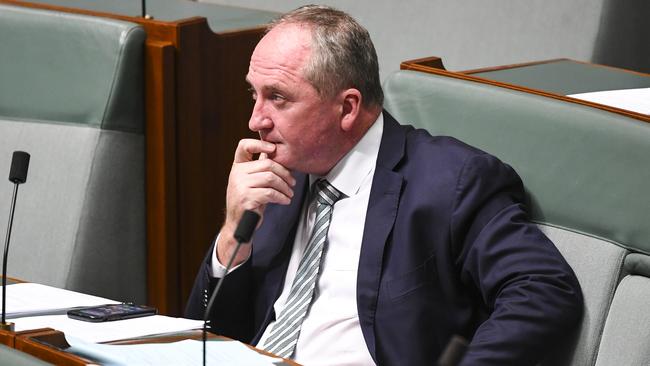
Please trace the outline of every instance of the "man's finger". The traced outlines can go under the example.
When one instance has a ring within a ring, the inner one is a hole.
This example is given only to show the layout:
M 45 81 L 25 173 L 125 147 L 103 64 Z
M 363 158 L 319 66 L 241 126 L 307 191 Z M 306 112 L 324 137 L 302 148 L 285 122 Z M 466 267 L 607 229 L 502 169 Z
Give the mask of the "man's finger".
M 235 152 L 234 163 L 239 163 L 251 161 L 253 160 L 253 155 L 263 153 L 267 154 L 271 153 L 275 151 L 275 145 L 271 143 L 265 141 L 254 139 L 241 139 L 239 143 Z
M 293 197 L 293 190 L 291 185 L 284 180 L 284 178 L 272 172 L 268 171 L 264 171 L 256 173 L 250 175 L 250 179 L 249 183 L 251 188 L 270 188 L 277 191 L 290 198 Z
M 289 186 L 294 186 L 296 182 L 290 171 L 280 164 L 276 162 L 271 159 L 263 159 L 252 162 L 246 166 L 245 170 L 248 174 L 252 174 L 262 172 L 271 172 L 283 179 Z

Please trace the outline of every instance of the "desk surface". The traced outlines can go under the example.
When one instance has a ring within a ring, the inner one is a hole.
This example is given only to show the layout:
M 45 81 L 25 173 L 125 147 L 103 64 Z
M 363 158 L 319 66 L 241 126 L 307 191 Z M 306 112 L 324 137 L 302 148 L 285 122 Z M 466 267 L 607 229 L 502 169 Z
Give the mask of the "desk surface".
M 554 60 L 484 69 L 467 71 L 462 73 L 487 79 L 563 95 L 599 91 L 650 87 L 650 75 L 607 66 L 591 64 L 567 59 Z
M 90 360 L 77 356 L 65 351 L 69 346 L 63 332 L 53 329 L 56 324 L 43 324 L 37 329 L 31 329 L 13 332 L 0 330 L 0 346 L 6 346 L 18 350 L 47 362 L 64 365 L 86 365 L 95 363 Z M 167 333 L 141 336 L 129 339 L 106 342 L 101 342 L 106 344 L 121 345 L 151 343 L 168 343 L 191 339 L 202 340 L 202 330 L 192 329 Z M 232 339 L 208 333 L 208 338 L 213 341 L 232 341 Z M 278 365 L 288 365 L 293 366 L 298 364 L 288 358 Z M 274 356 L 263 350 L 247 345 L 251 349 L 259 353 Z M 23 283 L 20 279 L 7 277 L 9 283 Z M 22 357 L 16 355 L 17 362 L 23 359 L 31 361 L 31 357 Z M 0 358 L 0 365 L 4 365 L 5 358 Z M 8 354 L 15 355 L 16 352 L 7 351 Z M 4 355 L 1 348 L 0 356 Z M 120 325 L 120 330 L 125 326 Z

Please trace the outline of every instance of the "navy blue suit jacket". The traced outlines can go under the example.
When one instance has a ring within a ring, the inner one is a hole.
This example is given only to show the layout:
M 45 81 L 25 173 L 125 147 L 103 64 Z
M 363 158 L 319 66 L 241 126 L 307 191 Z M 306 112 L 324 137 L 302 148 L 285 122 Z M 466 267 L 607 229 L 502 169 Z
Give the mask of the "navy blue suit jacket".
M 378 365 L 434 365 L 452 335 L 459 334 L 471 340 L 462 365 L 534 365 L 576 326 L 582 313 L 582 296 L 575 275 L 552 243 L 528 219 L 524 204 L 524 189 L 518 176 L 511 168 L 494 157 L 448 137 L 432 137 L 427 132 L 399 124 L 385 111 L 384 129 L 370 195 L 358 269 L 357 304 L 360 323 L 367 347 Z M 273 305 L 281 291 L 302 203 L 308 189 L 306 175 L 294 172 L 297 181 L 294 198 L 289 206 L 269 205 L 265 210 L 263 223 L 253 237 L 251 258 L 228 276 L 210 318 L 215 332 L 255 344 L 270 321 L 274 319 Z M 207 274 L 211 259 L 208 255 L 197 277 L 186 313 L 188 317 L 202 318 L 206 299 L 216 281 Z

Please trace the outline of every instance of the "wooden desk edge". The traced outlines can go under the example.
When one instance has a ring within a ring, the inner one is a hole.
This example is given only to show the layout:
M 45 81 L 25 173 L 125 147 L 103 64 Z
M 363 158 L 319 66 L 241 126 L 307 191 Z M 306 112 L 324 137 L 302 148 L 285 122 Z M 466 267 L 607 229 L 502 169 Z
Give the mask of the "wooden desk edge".
M 0 331 L 0 343 L 16 349 L 40 359 L 49 362 L 59 365 L 81 366 L 82 365 L 96 365 L 93 361 L 84 358 L 67 352 L 64 349 L 70 345 L 66 341 L 64 333 L 50 328 L 37 329 L 17 332 Z M 165 336 L 165 335 L 131 339 L 108 342 L 103 344 L 122 345 L 127 345 L 153 343 L 169 343 L 189 339 L 201 340 L 202 334 L 200 330 L 192 330 L 177 334 Z M 263 350 L 244 343 L 249 348 L 261 354 L 273 357 L 279 357 Z M 208 333 L 208 339 L 220 339 L 226 341 L 235 341 L 227 337 L 216 335 L 212 333 Z M 293 360 L 288 359 L 282 359 L 285 364 L 292 366 L 301 366 Z
M 187 339 L 202 340 L 202 334 L 201 330 L 191 330 L 177 335 L 161 336 L 131 339 L 112 341 L 105 344 L 120 345 L 138 344 L 157 343 L 169 343 Z M 291 359 L 282 358 L 266 351 L 255 347 L 246 343 L 242 343 L 252 350 L 264 355 L 282 359 L 285 364 L 292 366 L 302 366 Z M 227 337 L 218 335 L 208 332 L 206 337 L 209 339 L 219 339 L 225 341 L 237 341 Z M 188 334 L 181 334 L 186 333 Z
M 481 83 L 546 97 L 571 103 L 578 104 L 606 111 L 644 122 L 650 123 L 650 115 L 643 114 L 623 109 L 592 102 L 557 94 L 552 93 L 536 89 L 519 86 L 502 82 L 496 81 L 467 74 L 463 72 L 454 72 L 439 68 L 428 66 L 425 62 L 424 64 L 419 60 L 428 60 L 429 58 L 410 60 L 405 61 L 400 64 L 400 70 L 406 70 L 417 71 L 426 73 L 439 75 L 469 81 Z

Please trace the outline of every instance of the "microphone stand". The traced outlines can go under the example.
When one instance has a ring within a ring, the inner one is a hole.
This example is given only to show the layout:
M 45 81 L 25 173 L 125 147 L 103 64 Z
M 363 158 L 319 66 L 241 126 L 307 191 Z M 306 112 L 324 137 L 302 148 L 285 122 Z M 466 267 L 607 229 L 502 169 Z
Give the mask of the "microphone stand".
M 203 353 L 203 366 L 206 366 L 206 352 L 207 330 L 207 322 L 211 308 L 223 283 L 242 244 L 249 242 L 260 218 L 258 214 L 253 211 L 245 210 L 234 234 L 237 244 L 233 253 L 230 257 L 226 266 L 225 272 L 223 276 L 219 281 L 212 294 L 207 304 L 204 316 L 204 321 L 202 333 Z
M 11 235 L 17 195 L 18 191 L 18 186 L 26 181 L 27 172 L 29 163 L 30 156 L 28 153 L 20 151 L 15 151 L 13 154 L 9 180 L 14 183 L 14 189 L 12 197 L 4 250 L 2 274 L 2 310 L 0 328 L 1 330 L 10 331 L 14 331 L 15 327 L 13 322 L 6 323 L 6 307 L 7 265 L 9 244 Z
M 19 183 L 15 183 L 13 192 L 8 225 L 5 242 L 3 261 L 2 276 L 2 321 L 0 325 L 0 329 L 10 331 L 14 331 L 14 323 L 6 323 L 6 297 L 7 265 L 9 244 L 11 235 L 15 206 Z

